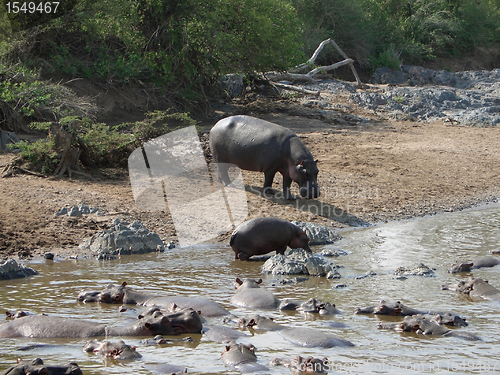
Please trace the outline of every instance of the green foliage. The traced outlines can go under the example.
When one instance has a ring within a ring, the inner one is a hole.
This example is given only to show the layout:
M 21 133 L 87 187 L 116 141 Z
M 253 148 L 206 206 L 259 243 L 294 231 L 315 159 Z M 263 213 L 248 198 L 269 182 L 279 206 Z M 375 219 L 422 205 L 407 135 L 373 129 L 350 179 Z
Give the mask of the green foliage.
M 363 1 L 325 0 L 294 0 L 293 4 L 296 9 L 298 14 L 304 25 L 303 38 L 303 50 L 309 58 L 322 40 L 331 38 L 352 58 L 363 64 L 367 62 L 372 51 L 372 47 L 377 37 L 366 22 L 366 16 L 363 6 Z M 326 56 L 326 65 L 339 60 L 339 53 L 331 46 L 326 46 L 322 52 L 322 56 Z
M 15 144 L 16 148 L 21 150 L 20 155 L 23 159 L 28 161 L 39 167 L 42 173 L 49 174 L 53 172 L 57 166 L 59 161 L 59 156 L 55 149 L 55 144 L 53 139 L 49 138 L 44 138 L 32 143 L 24 141 Z
M 112 127 L 102 123 L 95 123 L 90 119 L 77 116 L 70 116 L 62 118 L 59 123 L 66 131 L 75 135 L 74 147 L 85 149 L 94 166 L 106 166 L 117 165 L 124 166 L 129 155 L 138 145 L 151 139 L 182 127 L 196 125 L 196 121 L 186 113 L 179 113 L 168 111 L 155 111 L 148 114 L 145 120 L 134 123 L 125 123 Z M 46 174 L 52 173 L 57 166 L 60 156 L 54 139 L 49 133 L 48 137 L 32 143 L 26 142 L 17 143 L 15 147 L 21 149 L 20 157 L 33 163 L 37 169 Z M 41 131 L 46 131 L 50 128 L 51 122 L 32 122 L 29 127 Z
M 106 165 L 106 159 L 110 154 L 116 150 L 121 150 L 134 143 L 135 137 L 129 133 L 122 133 L 117 130 L 110 127 L 103 123 L 94 124 L 89 122 L 83 126 L 78 130 L 81 133 L 80 138 L 88 149 L 91 159 L 98 165 Z
M 0 63 L 0 102 L 4 102 L 8 106 L 15 112 L 22 116 L 27 117 L 33 120 L 49 120 L 61 118 L 70 115 L 88 115 L 95 112 L 95 106 L 87 102 L 84 98 L 80 98 L 71 90 L 63 85 L 40 79 L 38 74 L 33 70 L 25 68 L 22 64 L 18 64 L 8 67 Z
M 401 58 L 401 50 L 396 50 L 395 46 L 392 43 L 387 49 L 383 51 L 377 56 L 370 61 L 372 66 L 385 67 L 389 68 L 393 70 L 401 70 L 402 61 Z
M 184 127 L 196 125 L 196 120 L 192 119 L 187 113 L 180 113 L 176 112 L 172 114 L 170 110 L 165 111 L 154 111 L 146 114 L 146 120 L 138 121 L 133 124 L 123 124 L 118 127 L 129 127 L 134 135 L 135 139 L 139 142 L 145 142 L 150 139 L 154 138 L 182 127 Z
M 366 22 L 370 24 L 373 31 L 378 37 L 378 41 L 374 47 L 375 55 L 381 57 L 390 45 L 394 45 L 396 49 L 401 51 L 401 58 L 407 61 L 415 63 L 425 59 L 431 59 L 437 56 L 456 55 L 472 52 L 475 47 L 488 44 L 495 41 L 500 41 L 500 5 L 499 1 L 483 0 L 408 0 L 404 1 L 394 0 L 385 1 L 381 0 L 362 0 L 366 10 Z M 374 69 L 380 65 L 384 59 L 372 59 Z

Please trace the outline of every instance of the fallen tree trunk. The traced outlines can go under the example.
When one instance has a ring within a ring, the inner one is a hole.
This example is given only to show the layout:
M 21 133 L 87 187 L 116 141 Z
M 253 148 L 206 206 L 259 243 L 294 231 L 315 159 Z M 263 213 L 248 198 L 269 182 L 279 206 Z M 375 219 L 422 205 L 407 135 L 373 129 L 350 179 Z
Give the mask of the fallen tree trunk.
M 311 57 L 307 62 L 300 65 L 295 68 L 290 72 L 281 73 L 271 72 L 264 74 L 266 78 L 273 82 L 285 80 L 300 82 L 313 82 L 315 76 L 340 67 L 346 65 L 350 65 L 357 82 L 357 87 L 362 87 L 362 83 L 353 64 L 354 60 L 349 58 L 332 39 L 328 39 L 322 42 L 321 42 Z M 299 71 L 313 67 L 321 51 L 327 44 L 332 44 L 337 51 L 344 57 L 343 61 L 330 65 L 317 67 L 304 74 L 298 73 Z

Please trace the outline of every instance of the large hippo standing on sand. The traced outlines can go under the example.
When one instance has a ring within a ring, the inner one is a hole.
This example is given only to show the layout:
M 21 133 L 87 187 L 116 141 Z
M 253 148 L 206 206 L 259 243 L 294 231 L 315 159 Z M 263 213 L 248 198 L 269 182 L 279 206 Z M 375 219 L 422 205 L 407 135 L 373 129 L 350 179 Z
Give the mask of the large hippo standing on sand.
M 210 148 L 216 163 L 228 163 L 233 164 L 244 170 L 265 172 L 264 192 L 271 188 L 275 174 L 279 171 L 283 176 L 283 193 L 285 199 L 295 199 L 290 192 L 291 181 L 297 182 L 299 186 L 299 193 L 302 198 L 317 198 L 321 194 L 317 181 L 318 168 L 312 155 L 295 133 L 288 129 L 270 122 L 249 116 L 232 116 L 219 121 L 210 131 Z M 227 164 L 218 164 L 219 176 L 224 184 L 229 185 L 230 181 L 227 171 Z
M 235 254 L 235 259 L 247 260 L 254 255 L 262 255 L 274 251 L 278 254 L 283 255 L 288 246 L 293 249 L 298 248 L 302 248 L 307 251 L 312 252 L 308 244 L 310 240 L 307 236 L 306 232 L 297 226 L 283 219 L 272 217 L 263 217 L 249 220 L 239 225 L 234 231 L 230 240 L 230 244 Z

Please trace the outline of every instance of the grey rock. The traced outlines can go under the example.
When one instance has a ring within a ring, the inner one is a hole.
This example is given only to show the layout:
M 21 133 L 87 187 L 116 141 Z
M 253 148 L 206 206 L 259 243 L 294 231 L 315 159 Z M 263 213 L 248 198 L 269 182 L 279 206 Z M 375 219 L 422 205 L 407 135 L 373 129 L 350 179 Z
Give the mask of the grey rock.
M 445 71 L 435 71 L 415 66 L 403 66 L 401 72 L 383 68 L 377 69 L 371 79 L 373 84 L 396 84 L 404 86 L 392 87 L 383 87 L 380 92 L 358 91 L 351 95 L 351 99 L 362 107 L 377 111 L 387 112 L 388 117 L 404 121 L 404 115 L 410 115 L 405 119 L 427 121 L 446 120 L 455 122 L 461 125 L 472 126 L 498 126 L 500 122 L 500 69 L 489 71 L 469 71 L 453 73 Z
M 304 222 L 292 221 L 292 223 L 298 226 L 305 231 L 310 240 L 309 245 L 319 245 L 330 244 L 342 238 L 339 235 L 335 233 L 335 229 L 331 228 L 317 224 L 308 222 Z
M 345 256 L 349 254 L 345 251 L 340 249 L 334 248 L 324 248 L 319 254 L 325 257 L 334 257 Z
M 68 211 L 66 207 L 63 207 L 63 208 L 54 214 L 54 216 L 58 216 L 65 215 L 69 212 Z
M 84 214 L 86 215 L 90 214 L 90 207 L 84 204 L 82 204 L 81 206 L 80 204 L 79 210 L 82 215 Z
M 2 130 L 0 132 L 0 151 L 14 151 L 7 145 L 11 145 L 20 142 L 20 140 L 17 136 L 15 132 L 11 132 Z
M 231 97 L 236 97 L 242 93 L 244 84 L 243 80 L 245 75 L 239 74 L 229 74 L 221 77 L 220 82 L 220 86 L 224 92 L 225 92 Z
M 8 259 L 2 264 L 0 264 L 0 280 L 7 280 L 19 278 L 23 278 L 34 275 L 39 273 L 33 269 L 26 266 L 22 264 L 18 264 L 15 259 Z
M 430 268 L 422 263 L 420 263 L 420 264 L 412 268 L 404 267 L 399 267 L 394 273 L 395 275 L 404 277 L 407 276 L 422 276 L 431 277 L 435 275 L 434 271 Z
M 72 206 L 67 214 L 68 216 L 73 217 L 79 217 L 83 215 L 81 213 L 77 206 Z
M 336 273 L 336 266 L 322 257 L 308 252 L 302 249 L 293 249 L 288 251 L 285 255 L 277 254 L 270 258 L 262 265 L 262 273 L 270 273 L 275 275 L 290 274 L 300 274 L 314 276 L 325 276 L 331 272 Z
M 129 225 L 125 222 L 120 222 L 120 219 L 114 219 L 112 227 L 106 230 L 100 231 L 84 241 L 80 246 L 81 249 L 89 250 L 98 255 L 98 259 L 112 259 L 113 256 L 120 255 L 142 253 L 157 251 L 164 251 L 164 244 L 157 234 L 148 230 L 141 222 L 137 221 Z

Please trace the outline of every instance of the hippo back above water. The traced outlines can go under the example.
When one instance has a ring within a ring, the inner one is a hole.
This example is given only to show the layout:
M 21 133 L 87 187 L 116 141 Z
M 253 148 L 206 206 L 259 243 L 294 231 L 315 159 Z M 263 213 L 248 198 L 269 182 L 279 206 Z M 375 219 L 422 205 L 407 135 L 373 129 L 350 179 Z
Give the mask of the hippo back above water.
M 244 170 L 257 171 L 265 173 L 264 191 L 272 186 L 274 176 L 279 171 L 283 176 L 283 193 L 285 199 L 293 199 L 290 190 L 291 181 L 298 182 L 300 196 L 304 198 L 317 198 L 320 194 L 320 190 L 317 184 L 317 176 L 318 172 L 317 163 L 310 152 L 294 132 L 286 128 L 270 122 L 249 116 L 232 116 L 219 121 L 210 131 L 210 148 L 216 163 L 227 163 L 233 164 Z M 226 166 L 219 164 L 218 168 L 221 180 L 227 186 L 230 182 Z

